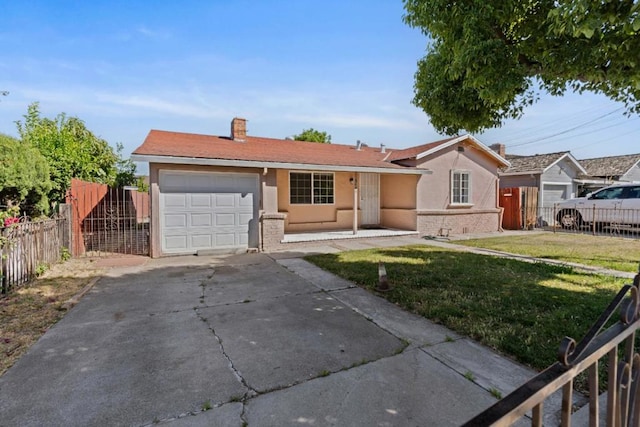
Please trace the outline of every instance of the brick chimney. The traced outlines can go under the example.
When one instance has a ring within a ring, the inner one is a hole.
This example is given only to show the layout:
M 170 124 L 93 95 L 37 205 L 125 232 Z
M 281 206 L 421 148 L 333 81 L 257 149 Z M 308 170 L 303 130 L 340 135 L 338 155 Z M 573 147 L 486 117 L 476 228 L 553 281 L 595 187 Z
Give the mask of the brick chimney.
M 242 118 L 234 117 L 231 123 L 231 138 L 235 141 L 244 142 L 246 139 L 246 119 Z
M 497 143 L 490 146 L 488 147 L 491 149 L 501 156 L 501 157 L 505 158 L 506 152 L 505 144 Z

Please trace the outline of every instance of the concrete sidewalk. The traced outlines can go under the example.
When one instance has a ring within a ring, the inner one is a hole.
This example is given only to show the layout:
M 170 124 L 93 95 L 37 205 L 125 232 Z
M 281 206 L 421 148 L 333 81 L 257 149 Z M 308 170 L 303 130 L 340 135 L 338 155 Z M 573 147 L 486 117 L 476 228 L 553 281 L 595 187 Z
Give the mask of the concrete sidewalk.
M 299 258 L 300 253 L 425 243 L 424 239 L 404 238 L 363 241 L 335 242 L 336 246 L 308 247 L 294 253 L 248 254 L 231 256 L 166 258 L 110 270 L 65 318 L 53 327 L 0 380 L 0 426 L 176 425 L 191 426 L 374 425 L 412 426 L 461 424 L 496 401 L 496 394 L 505 395 L 532 377 L 535 372 L 423 318 L 410 313 Z M 557 396 L 545 404 L 546 425 L 558 425 L 555 413 L 560 401 Z

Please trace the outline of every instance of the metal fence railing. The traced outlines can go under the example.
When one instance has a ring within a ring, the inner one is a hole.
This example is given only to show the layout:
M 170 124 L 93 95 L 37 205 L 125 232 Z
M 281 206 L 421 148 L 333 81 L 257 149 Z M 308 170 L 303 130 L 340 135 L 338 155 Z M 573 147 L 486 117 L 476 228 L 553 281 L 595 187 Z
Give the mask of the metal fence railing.
M 627 209 L 583 207 L 562 207 L 554 206 L 537 208 L 535 216 L 535 224 L 532 225 L 530 220 L 521 223 L 528 224 L 528 228 L 541 228 L 545 230 L 615 236 L 619 237 L 640 238 L 640 209 Z M 531 212 L 519 212 L 523 217 L 532 218 Z
M 579 343 L 568 337 L 564 338 L 559 347 L 557 362 L 468 422 L 464 426 L 510 426 L 523 419 L 531 411 L 530 425 L 542 427 L 544 418 L 544 404 L 555 391 L 562 390 L 562 401 L 560 420 L 562 426 L 570 426 L 576 415 L 572 406 L 575 380 L 580 373 L 587 372 L 589 397 L 587 422 L 581 425 L 599 426 L 602 417 L 608 426 L 640 426 L 640 391 L 638 374 L 640 367 L 640 357 L 637 346 L 636 335 L 640 327 L 640 275 L 636 275 L 633 284 L 625 285 Z M 607 392 L 605 404 L 601 406 L 600 397 L 604 388 Z M 621 319 L 609 326 L 617 311 Z M 606 368 L 606 373 L 599 374 L 601 367 Z
M 43 266 L 54 263 L 60 260 L 65 244 L 65 237 L 68 233 L 66 217 L 39 221 L 20 222 L 7 227 L 0 228 L 0 260 L 1 264 L 0 281 L 0 292 L 6 294 L 13 288 L 24 284 L 30 281 L 42 270 Z

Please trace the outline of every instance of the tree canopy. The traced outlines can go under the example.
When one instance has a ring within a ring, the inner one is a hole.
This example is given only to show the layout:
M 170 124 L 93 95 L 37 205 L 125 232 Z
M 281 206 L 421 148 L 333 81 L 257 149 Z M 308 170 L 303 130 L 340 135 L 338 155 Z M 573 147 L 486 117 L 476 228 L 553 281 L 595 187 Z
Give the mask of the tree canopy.
M 37 149 L 23 143 L 17 139 L 0 133 L 0 200 L 1 210 L 10 205 L 19 206 L 20 210 L 31 216 L 37 216 L 48 213 L 48 194 L 51 189 L 48 164 L 46 160 Z
M 48 164 L 52 186 L 48 197 L 53 201 L 62 201 L 69 187 L 71 178 L 78 178 L 83 180 L 108 184 L 129 185 L 135 182 L 135 165 L 131 162 L 123 159 L 121 155 L 122 146 L 118 145 L 117 153 L 104 139 L 98 137 L 87 129 L 83 121 L 76 117 L 69 117 L 62 113 L 52 119 L 41 117 L 38 103 L 34 103 L 29 106 L 23 121 L 16 122 L 22 142 L 36 148 L 45 157 Z
M 298 135 L 294 135 L 293 138 L 294 140 L 311 142 L 326 143 L 331 143 L 331 136 L 326 132 L 319 131 L 312 128 L 305 129 Z
M 636 0 L 603 1 L 599 0 L 456 0 L 404 0 L 406 24 L 421 30 L 430 39 L 425 57 L 419 60 L 415 80 L 413 103 L 425 111 L 436 130 L 452 135 L 463 129 L 472 132 L 499 126 L 508 118 L 521 118 L 526 107 L 538 100 L 537 86 L 553 95 L 561 95 L 567 90 L 600 93 L 625 104 L 627 114 L 640 113 L 640 3 Z

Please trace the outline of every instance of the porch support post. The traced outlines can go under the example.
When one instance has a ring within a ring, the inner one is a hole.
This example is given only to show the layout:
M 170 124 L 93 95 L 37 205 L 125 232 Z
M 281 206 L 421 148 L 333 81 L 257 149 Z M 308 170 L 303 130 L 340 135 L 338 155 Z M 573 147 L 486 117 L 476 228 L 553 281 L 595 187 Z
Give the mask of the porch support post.
M 354 183 L 354 189 L 353 196 L 354 194 L 353 205 L 353 234 L 355 235 L 357 234 L 358 222 L 358 185 L 356 180 Z

